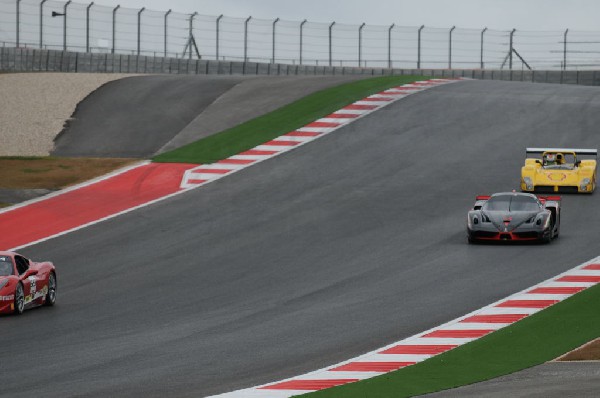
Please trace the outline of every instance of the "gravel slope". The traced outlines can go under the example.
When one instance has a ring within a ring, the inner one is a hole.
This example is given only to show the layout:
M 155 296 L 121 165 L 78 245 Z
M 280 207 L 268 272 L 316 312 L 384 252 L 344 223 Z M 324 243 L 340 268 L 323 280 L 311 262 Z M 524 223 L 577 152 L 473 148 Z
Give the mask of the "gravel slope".
M 98 88 L 108 82 L 134 75 L 120 74 L 52 73 L 19 73 L 15 74 L 0 74 L 0 143 L 0 156 L 48 156 L 53 147 L 55 137 L 61 131 L 66 120 L 70 118 L 79 102 Z
M 149 157 L 159 150 L 169 150 L 223 130 L 268 112 L 318 90 L 365 77 L 351 76 L 250 77 L 246 76 L 180 76 L 146 75 L 105 85 L 109 82 L 139 75 L 128 74 L 44 73 L 0 74 L 0 156 L 36 156 Z

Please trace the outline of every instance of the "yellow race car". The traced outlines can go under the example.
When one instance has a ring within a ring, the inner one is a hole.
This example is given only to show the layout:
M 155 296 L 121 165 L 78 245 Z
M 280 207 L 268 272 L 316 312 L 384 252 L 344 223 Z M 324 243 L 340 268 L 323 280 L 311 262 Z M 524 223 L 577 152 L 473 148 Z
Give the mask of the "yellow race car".
M 525 164 L 521 170 L 521 190 L 525 192 L 582 193 L 592 193 L 596 186 L 597 149 L 540 148 L 526 148 L 526 157 Z M 588 157 L 588 159 L 578 159 L 578 157 Z

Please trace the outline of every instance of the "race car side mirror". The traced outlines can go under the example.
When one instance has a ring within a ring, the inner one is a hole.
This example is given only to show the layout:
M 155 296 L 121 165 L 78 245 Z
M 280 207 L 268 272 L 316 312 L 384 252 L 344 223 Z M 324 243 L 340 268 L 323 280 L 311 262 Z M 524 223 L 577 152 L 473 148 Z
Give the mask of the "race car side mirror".
M 24 273 L 23 278 L 24 279 L 26 279 L 31 276 L 36 275 L 38 274 L 38 270 L 34 269 L 29 269 Z
M 536 163 L 541 165 L 542 163 L 542 161 L 538 159 L 536 159 L 535 162 Z
M 577 167 L 581 164 L 581 160 L 577 160 L 574 165 L 576 167 Z

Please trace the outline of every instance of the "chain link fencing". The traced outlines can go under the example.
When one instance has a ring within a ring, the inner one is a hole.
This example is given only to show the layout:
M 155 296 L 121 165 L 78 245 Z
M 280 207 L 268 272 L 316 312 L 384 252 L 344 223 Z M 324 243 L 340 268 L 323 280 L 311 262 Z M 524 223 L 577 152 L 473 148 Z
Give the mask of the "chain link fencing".
M 336 22 L 322 23 L 307 21 L 268 20 L 255 18 L 235 18 L 143 9 L 136 9 L 51 0 L 0 0 L 0 46 L 32 49 L 55 50 L 93 54 L 118 54 L 132 56 L 199 59 L 206 60 L 339 67 L 415 69 L 522 70 L 595 70 L 600 66 L 600 32 L 566 31 L 535 31 L 447 28 L 434 28 L 422 26 L 405 26 L 353 25 Z

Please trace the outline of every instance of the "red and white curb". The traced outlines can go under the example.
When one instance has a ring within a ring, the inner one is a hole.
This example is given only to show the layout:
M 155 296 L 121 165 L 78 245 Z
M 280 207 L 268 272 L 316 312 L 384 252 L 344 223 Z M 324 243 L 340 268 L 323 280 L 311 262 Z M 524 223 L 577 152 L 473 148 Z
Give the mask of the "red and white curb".
M 199 186 L 216 180 L 264 160 L 268 159 L 286 152 L 319 138 L 405 97 L 411 94 L 425 90 L 432 87 L 455 82 L 462 79 L 431 79 L 395 87 L 388 89 L 355 102 L 329 115 L 308 124 L 294 131 L 285 134 L 251 149 L 212 164 L 201 165 L 185 172 L 181 184 L 181 188 L 185 189 Z
M 0 214 L 10 212 L 22 207 L 26 207 L 32 204 L 48 200 L 49 199 L 95 184 L 102 181 L 108 180 L 119 175 L 151 163 L 151 161 L 145 160 L 117 169 L 111 172 L 89 180 L 62 189 L 42 196 L 18 203 L 12 205 L 4 208 L 0 208 Z
M 431 79 L 388 89 L 358 101 L 308 125 L 244 152 L 210 165 L 141 162 L 106 175 L 51 194 L 0 210 L 0 221 L 4 224 L 11 222 L 18 224 L 19 218 L 44 219 L 43 227 L 18 229 L 19 233 L 0 237 L 0 247 L 16 250 L 75 231 L 153 204 L 216 180 L 251 165 L 278 155 L 311 141 L 408 95 L 435 86 L 463 79 Z M 81 203 L 93 200 L 99 203 L 82 208 Z
M 255 387 L 213 396 L 223 398 L 286 398 L 374 377 L 417 363 L 477 339 L 511 324 L 564 300 L 569 297 L 600 282 L 600 256 L 553 278 L 442 325 L 360 356 L 341 363 L 296 377 Z

